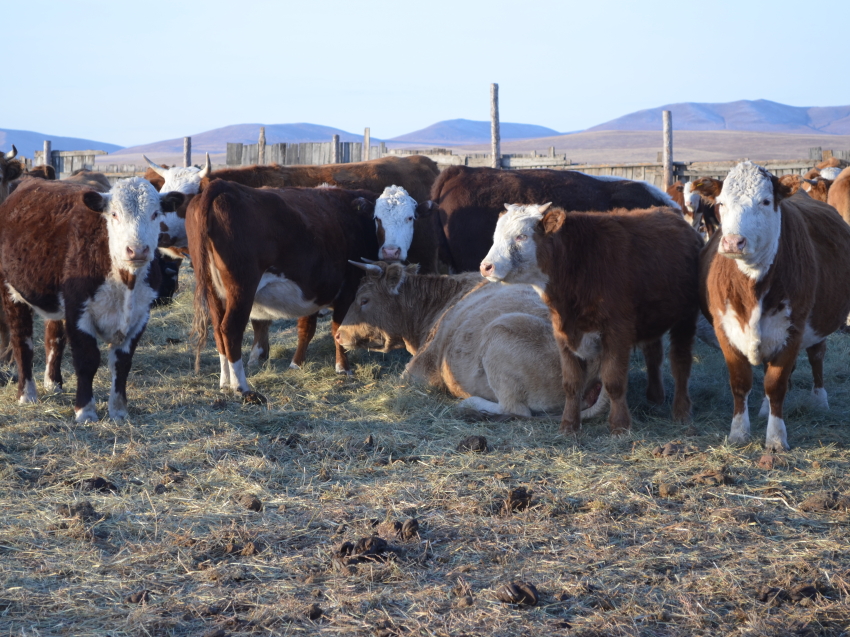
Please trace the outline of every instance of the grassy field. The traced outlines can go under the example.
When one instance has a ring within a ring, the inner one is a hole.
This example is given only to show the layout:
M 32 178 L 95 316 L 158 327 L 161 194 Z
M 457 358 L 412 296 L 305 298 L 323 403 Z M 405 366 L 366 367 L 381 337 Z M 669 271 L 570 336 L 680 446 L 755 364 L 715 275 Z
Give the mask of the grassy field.
M 578 438 L 558 435 L 558 417 L 493 423 L 467 423 L 446 395 L 399 380 L 408 354 L 353 353 L 354 377 L 336 376 L 327 320 L 321 322 L 304 371 L 288 369 L 296 338 L 292 324 L 275 323 L 271 361 L 248 379 L 270 400 L 266 407 L 248 406 L 218 393 L 218 360 L 210 342 L 200 376 L 192 375 L 191 288 L 186 288 L 172 308 L 155 310 L 130 374 L 128 422 L 72 423 L 74 377 L 66 359 L 66 393 L 19 407 L 12 385 L 0 390 L 0 635 L 287 635 L 302 634 L 404 636 L 620 635 L 850 635 L 850 511 L 809 499 L 826 491 L 850 494 L 850 370 L 847 365 L 850 336 L 833 335 L 826 355 L 831 412 L 809 409 L 810 372 L 803 356 L 793 379 L 786 414 L 792 451 L 760 463 L 765 422 L 755 417 L 762 395 L 760 370 L 751 399 L 755 443 L 742 448 L 725 444 L 732 409 L 726 370 L 719 352 L 698 343 L 692 380 L 695 420 L 690 428 L 671 423 L 668 405 L 659 412 L 645 403 L 641 357 L 633 358 L 628 397 L 635 421 L 632 435 L 612 440 L 604 420 L 589 421 Z M 540 592 L 537 606 L 502 604 L 495 594 L 511 581 L 530 582 Z M 389 542 L 389 553 L 372 557 L 343 555 L 340 546 L 375 534 Z M 482 453 L 456 450 L 461 439 L 485 435 L 489 449 Z M 108 375 L 102 367 L 96 380 L 99 414 L 105 414 Z M 399 534 L 395 528 L 414 517 L 419 533 Z

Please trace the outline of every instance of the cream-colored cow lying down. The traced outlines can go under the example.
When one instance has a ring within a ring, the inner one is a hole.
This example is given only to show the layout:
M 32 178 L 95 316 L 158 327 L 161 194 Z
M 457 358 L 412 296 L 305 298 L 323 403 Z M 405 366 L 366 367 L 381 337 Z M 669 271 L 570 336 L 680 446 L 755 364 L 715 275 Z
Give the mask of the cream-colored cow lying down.
M 541 412 L 556 414 L 562 410 L 565 402 L 559 353 L 554 340 L 548 308 L 531 286 L 518 285 L 512 286 L 489 283 L 477 273 L 442 276 L 416 274 L 416 266 L 380 263 L 356 264 L 367 272 L 360 285 L 357 295 L 337 333 L 337 339 L 347 350 L 358 347 L 384 351 L 404 346 L 414 356 L 406 368 L 411 378 L 439 387 L 464 400 L 460 407 L 483 416 L 528 416 Z M 607 410 L 607 396 L 599 394 L 598 358 L 589 357 L 584 394 L 583 418 L 590 418 Z

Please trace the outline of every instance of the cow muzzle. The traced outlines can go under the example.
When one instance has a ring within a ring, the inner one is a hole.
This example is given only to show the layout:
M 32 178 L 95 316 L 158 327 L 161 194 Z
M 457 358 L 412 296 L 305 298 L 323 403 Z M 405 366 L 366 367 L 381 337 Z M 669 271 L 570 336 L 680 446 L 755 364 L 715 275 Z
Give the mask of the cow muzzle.
M 151 250 L 149 246 L 126 246 L 125 259 L 129 264 L 139 267 L 147 263 L 151 260 Z
M 495 268 L 494 264 L 484 261 L 480 265 L 480 274 L 484 277 L 490 279 L 495 276 Z
M 722 254 L 734 257 L 743 255 L 746 247 L 747 247 L 747 239 L 741 235 L 735 234 L 729 234 L 727 235 L 723 235 L 720 245 L 720 251 Z
M 381 260 L 388 262 L 393 262 L 401 260 L 401 251 L 400 247 L 388 245 L 384 245 L 381 250 Z

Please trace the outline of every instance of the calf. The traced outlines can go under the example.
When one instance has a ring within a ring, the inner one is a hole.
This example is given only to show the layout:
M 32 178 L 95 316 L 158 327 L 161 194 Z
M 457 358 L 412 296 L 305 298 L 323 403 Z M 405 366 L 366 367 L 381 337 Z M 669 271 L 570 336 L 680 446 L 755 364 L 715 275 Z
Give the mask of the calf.
M 336 336 L 337 342 L 347 349 L 361 347 L 382 351 L 403 346 L 414 356 L 405 369 L 412 378 L 440 388 L 463 400 L 461 407 L 483 416 L 531 416 L 533 412 L 552 412 L 563 410 L 564 393 L 560 375 L 560 356 L 552 334 L 548 308 L 529 285 L 506 286 L 490 284 L 477 273 L 442 276 L 416 274 L 416 266 L 380 263 L 354 264 L 367 272 Z M 602 411 L 607 404 L 604 395 L 599 401 L 598 358 L 591 358 L 584 398 L 593 408 L 582 413 L 586 418 Z
M 766 394 L 760 415 L 768 416 L 766 447 L 771 451 L 789 449 L 782 405 L 799 350 L 806 349 L 812 369 L 815 399 L 824 407 L 828 407 L 826 391 L 823 386 L 823 363 L 827 336 L 843 325 L 850 311 L 850 229 L 830 206 L 801 194 L 788 197 L 789 189 L 766 170 L 748 161 L 737 165 L 727 176 L 717 202 L 722 206 L 722 227 L 701 254 L 701 297 L 703 313 L 712 322 L 729 370 L 734 407 L 729 441 L 737 444 L 749 441 L 750 429 L 747 400 L 752 387 L 752 365 L 765 364 L 764 386 Z
M 373 216 L 376 194 L 367 192 L 328 188 L 257 189 L 219 179 L 202 182 L 201 193 L 192 200 L 187 211 L 186 226 L 196 279 L 196 333 L 205 334 L 207 311 L 211 320 L 221 365 L 220 387 L 241 392 L 246 400 L 263 400 L 258 394 L 251 392 L 243 369 L 241 347 L 243 334 L 249 318 L 267 321 L 280 318 L 298 318 L 298 345 L 291 365 L 300 368 L 306 357 L 306 348 L 315 332 L 318 309 L 333 307 L 331 330 L 334 335 L 355 295 L 362 272 L 347 262 L 375 255 L 378 249 Z M 347 358 L 341 346 L 337 345 L 336 368 L 339 373 L 350 373 Z
M 32 376 L 32 324 L 34 311 L 53 322 L 64 318 L 78 382 L 75 401 L 75 421 L 97 420 L 91 382 L 101 361 L 97 343 L 98 338 L 110 345 L 109 366 L 113 378 L 109 402 L 109 414 L 113 419 L 127 416 L 126 383 L 134 351 L 146 325 L 159 276 L 158 267 L 151 267 L 159 230 L 159 216 L 183 200 L 180 194 L 159 195 L 148 182 L 136 177 L 118 182 L 109 193 L 101 194 L 78 185 L 32 180 L 21 185 L 0 207 L 0 291 L 12 335 L 12 346 L 19 374 L 18 397 L 20 403 L 37 402 L 37 392 Z M 61 351 L 51 353 L 61 360 Z
M 675 211 L 665 207 L 631 212 L 620 210 L 609 213 L 567 213 L 561 209 L 547 210 L 549 205 L 506 205 L 508 211 L 498 220 L 492 247 L 480 267 L 482 275 L 492 281 L 533 284 L 550 309 L 555 339 L 559 347 L 566 400 L 561 423 L 561 432 L 576 432 L 580 427 L 580 394 L 585 382 L 582 362 L 599 350 L 602 382 L 611 404 L 609 421 L 612 433 L 628 432 L 632 421 L 625 398 L 631 347 L 643 342 L 649 378 L 648 397 L 656 402 L 663 402 L 664 392 L 660 374 L 663 333 L 670 332 L 670 363 L 675 382 L 673 416 L 677 421 L 690 419 L 691 402 L 688 393 L 692 343 L 696 328 L 698 309 L 698 285 L 697 268 L 702 239 Z

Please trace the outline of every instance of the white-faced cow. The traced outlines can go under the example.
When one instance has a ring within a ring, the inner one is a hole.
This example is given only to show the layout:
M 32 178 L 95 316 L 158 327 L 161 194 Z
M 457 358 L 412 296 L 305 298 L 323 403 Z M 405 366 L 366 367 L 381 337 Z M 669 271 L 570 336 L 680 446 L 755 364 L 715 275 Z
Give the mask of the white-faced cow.
M 850 230 L 833 208 L 800 193 L 789 198 L 787 188 L 765 169 L 748 161 L 737 165 L 727 176 L 718 199 L 722 215 L 721 228 L 701 255 L 701 292 L 704 315 L 712 321 L 729 370 L 734 409 L 729 440 L 735 444 L 749 441 L 750 425 L 747 402 L 753 383 L 752 365 L 765 364 L 764 384 L 766 394 L 760 415 L 768 417 L 766 446 L 769 451 L 789 449 L 782 407 L 799 349 L 806 349 L 814 378 L 813 396 L 824 408 L 829 407 L 823 381 L 823 364 L 827 336 L 843 325 L 850 311 Z
M 414 224 L 415 220 L 430 213 L 430 203 L 426 201 L 419 205 L 402 186 L 391 185 L 386 188 L 376 202 L 374 215 L 379 246 L 379 259 L 389 263 L 406 261 L 408 257 L 408 252 L 414 237 Z
M 137 178 L 120 181 L 105 195 L 77 185 L 51 181 L 31 180 L 22 184 L 0 207 L 0 291 L 12 335 L 12 345 L 19 375 L 18 396 L 20 403 L 36 402 L 38 396 L 32 374 L 33 347 L 32 342 L 33 310 L 53 323 L 65 319 L 77 380 L 75 421 L 97 420 L 92 387 L 93 378 L 100 363 L 98 339 L 110 344 L 109 367 L 113 378 L 108 411 L 113 419 L 127 416 L 126 384 L 134 350 L 146 326 L 159 275 L 158 267 L 151 266 L 159 232 L 159 216 L 182 201 L 182 195 L 172 193 L 161 197 L 147 181 Z M 61 360 L 61 351 L 52 353 L 48 342 L 48 368 L 53 354 Z
M 354 264 L 367 272 L 335 338 L 346 350 L 358 347 L 384 351 L 403 346 L 414 356 L 405 369 L 412 379 L 440 388 L 463 400 L 460 407 L 486 417 L 531 416 L 533 412 L 561 412 L 564 404 L 564 391 L 560 376 L 560 357 L 552 332 L 549 311 L 536 292 L 528 285 L 507 286 L 489 283 L 476 272 L 445 276 L 416 274 L 416 267 L 378 262 L 374 264 Z M 603 411 L 607 405 L 598 380 L 598 357 L 589 357 L 584 399 L 588 410 L 581 412 L 584 418 Z
M 324 307 L 333 307 L 331 331 L 335 333 L 355 295 L 362 271 L 347 262 L 376 255 L 378 247 L 373 216 L 376 194 L 365 191 L 354 191 L 337 188 L 315 188 L 257 189 L 220 179 L 202 182 L 201 192 L 188 206 L 186 225 L 196 278 L 196 333 L 205 335 L 207 311 L 211 320 L 221 365 L 221 388 L 241 392 L 247 401 L 263 400 L 258 394 L 251 392 L 244 373 L 241 348 L 243 334 L 249 318 L 267 321 L 282 318 L 298 318 L 298 345 L 291 364 L 298 368 L 305 362 L 307 345 L 315 333 L 317 312 Z M 348 360 L 342 348 L 337 345 L 336 368 L 339 373 L 349 373 Z
M 490 280 L 534 285 L 550 309 L 555 339 L 559 347 L 566 400 L 561 423 L 562 432 L 576 432 L 580 427 L 580 399 L 585 380 L 583 361 L 601 349 L 601 379 L 611 405 L 609 420 L 612 433 L 628 432 L 632 422 L 625 397 L 631 348 L 642 343 L 648 374 L 647 398 L 656 403 L 664 402 L 664 391 L 660 371 L 663 355 L 661 336 L 669 330 L 671 370 L 675 381 L 673 415 L 676 420 L 690 419 L 691 402 L 688 393 L 692 343 L 696 328 L 698 309 L 698 286 L 697 267 L 702 240 L 676 210 L 666 208 L 632 211 L 618 210 L 607 213 L 568 213 L 561 209 L 547 210 L 549 205 L 506 205 L 508 210 L 497 222 L 492 247 L 480 266 L 481 274 Z

